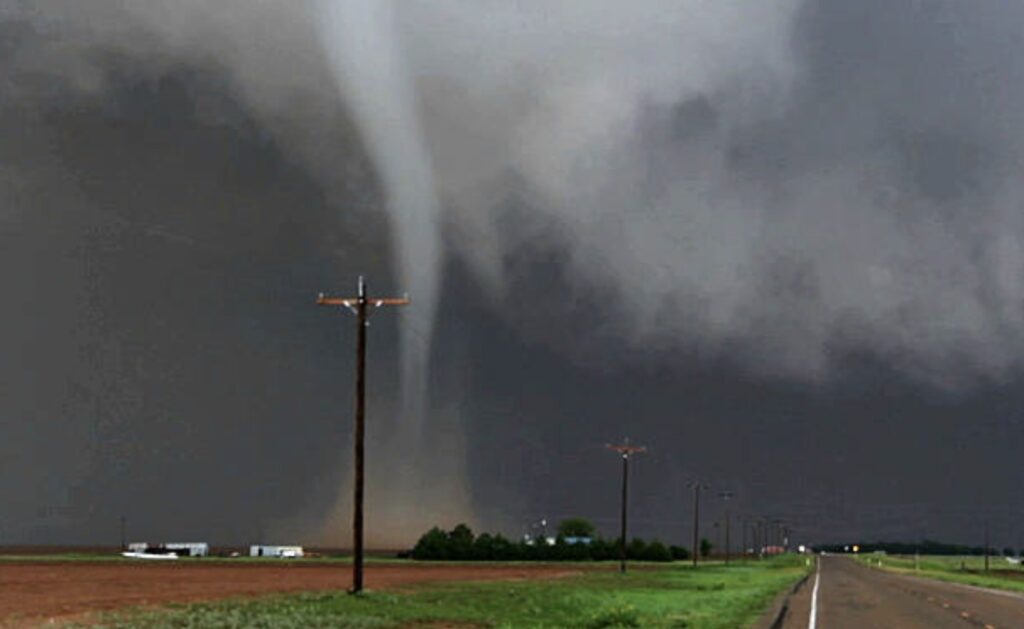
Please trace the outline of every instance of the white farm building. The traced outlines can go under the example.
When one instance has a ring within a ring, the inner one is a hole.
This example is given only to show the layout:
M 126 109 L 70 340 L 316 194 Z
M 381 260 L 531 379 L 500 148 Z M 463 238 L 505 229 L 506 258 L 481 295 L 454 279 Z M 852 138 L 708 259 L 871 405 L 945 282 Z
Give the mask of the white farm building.
M 250 557 L 268 557 L 293 558 L 304 557 L 303 546 L 255 545 L 250 546 Z
M 129 550 L 136 553 L 155 554 L 173 554 L 180 557 L 197 557 L 208 556 L 209 552 L 209 547 L 208 543 L 201 542 L 183 543 L 167 543 L 153 544 L 145 542 L 129 543 Z

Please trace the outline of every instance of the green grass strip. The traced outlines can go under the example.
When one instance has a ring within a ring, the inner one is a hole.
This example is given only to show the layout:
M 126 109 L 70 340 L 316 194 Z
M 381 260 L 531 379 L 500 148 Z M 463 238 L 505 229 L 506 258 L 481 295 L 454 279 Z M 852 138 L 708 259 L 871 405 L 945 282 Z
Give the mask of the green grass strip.
M 1000 557 L 990 557 L 990 571 L 984 572 L 984 557 L 970 556 L 922 556 L 918 561 L 912 556 L 880 555 L 865 555 L 857 558 L 866 565 L 906 575 L 1008 591 L 1024 592 L 1024 571 L 1018 566 L 1013 566 Z
M 643 627 L 732 628 L 748 626 L 760 617 L 780 591 L 792 585 L 809 570 L 804 557 L 793 556 L 729 566 L 714 565 L 697 568 L 679 564 L 635 570 L 623 576 L 610 569 L 567 578 L 545 580 L 433 584 L 392 591 L 370 592 L 358 596 L 336 593 L 278 595 L 264 598 L 181 605 L 159 610 L 131 611 L 100 617 L 98 626 L 114 628 L 133 627 L 179 628 L 331 628 L 425 627 L 564 628 Z

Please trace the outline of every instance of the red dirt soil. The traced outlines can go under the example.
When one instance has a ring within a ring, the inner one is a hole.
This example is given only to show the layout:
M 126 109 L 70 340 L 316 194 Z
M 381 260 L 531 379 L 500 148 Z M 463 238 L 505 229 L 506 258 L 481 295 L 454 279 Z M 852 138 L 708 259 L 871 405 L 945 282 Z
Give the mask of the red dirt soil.
M 345 590 L 351 583 L 351 566 L 344 564 L 258 564 L 178 562 L 142 563 L 63 561 L 0 562 L 0 626 L 33 626 L 55 619 L 66 619 L 124 607 L 254 596 L 280 592 Z M 367 589 L 383 589 L 428 582 L 541 578 L 553 578 L 579 573 L 580 569 L 546 565 L 440 565 L 378 564 L 366 566 L 365 581 Z

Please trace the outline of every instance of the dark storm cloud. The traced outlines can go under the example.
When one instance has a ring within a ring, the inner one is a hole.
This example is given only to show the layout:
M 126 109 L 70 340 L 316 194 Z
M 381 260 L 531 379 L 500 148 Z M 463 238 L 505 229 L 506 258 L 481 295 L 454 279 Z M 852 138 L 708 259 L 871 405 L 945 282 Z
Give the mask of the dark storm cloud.
M 1017 171 L 1024 146 L 1018 34 L 1024 12 L 1008 3 L 807 1 L 767 5 L 736 2 L 527 4 L 407 3 L 14 3 L 1 10 L 0 233 L 6 298 L 2 382 L 4 534 L 14 539 L 98 539 L 123 509 L 150 535 L 209 535 L 236 541 L 287 520 L 343 522 L 342 472 L 349 364 L 341 318 L 310 308 L 308 296 L 369 271 L 378 286 L 410 291 L 419 307 L 398 326 L 390 313 L 374 322 L 376 444 L 389 455 L 374 472 L 378 511 L 411 526 L 463 516 L 470 501 L 482 522 L 514 529 L 531 516 L 615 514 L 607 491 L 615 471 L 601 445 L 626 433 L 653 446 L 636 470 L 639 530 L 681 539 L 687 516 L 683 479 L 698 476 L 738 490 L 737 510 L 786 516 L 812 536 L 915 535 L 920 519 L 937 519 L 929 533 L 967 535 L 968 520 L 947 506 L 954 499 L 982 509 L 1021 502 L 1012 457 L 1023 430 L 1013 410 L 1020 370 L 1024 222 Z M 394 398 L 400 380 L 430 383 L 421 432 L 408 430 L 410 409 Z M 917 504 L 894 524 L 872 510 L 899 503 Z M 401 379 L 395 364 L 399 332 L 407 367 Z M 351 43 L 352 33 L 374 32 L 365 48 Z M 418 354 L 430 357 L 429 372 L 414 373 Z M 415 452 L 397 434 L 424 436 Z
M 616 286 L 632 298 L 619 321 L 641 346 L 655 342 L 696 342 L 711 350 L 740 347 L 757 370 L 827 378 L 833 352 L 869 348 L 915 377 L 945 385 L 979 376 L 998 377 L 1018 362 L 1020 310 L 1019 190 L 1012 174 L 1020 152 L 1013 58 L 1002 59 L 990 48 L 1003 42 L 1003 23 L 1016 23 L 1016 8 L 981 17 L 962 5 L 907 5 L 891 7 L 808 4 L 801 11 L 792 40 L 792 77 L 775 77 L 779 97 L 756 101 L 749 84 L 728 82 L 703 88 L 679 87 L 680 103 L 633 104 L 625 124 L 605 125 L 598 141 L 558 153 L 557 126 L 572 124 L 578 109 L 569 106 L 537 143 L 557 157 L 530 155 L 546 173 L 527 180 L 539 190 L 541 207 L 567 234 L 575 274 L 585 283 Z M 703 122 L 700 135 L 687 129 L 687 117 Z M 758 75 L 762 67 L 741 68 Z
M 316 479 L 337 475 L 336 449 L 323 434 L 343 442 L 343 431 L 324 396 L 335 397 L 349 367 L 336 353 L 320 351 L 339 342 L 337 319 L 310 307 L 315 291 L 352 280 L 354 257 L 362 271 L 388 276 L 385 227 L 367 208 L 375 187 L 356 144 L 345 141 L 342 124 L 335 139 L 346 148 L 335 163 L 350 172 L 350 184 L 363 192 L 348 195 L 346 216 L 325 202 L 325 193 L 239 104 L 218 72 L 182 67 L 158 72 L 129 58 L 102 64 L 102 94 L 41 85 L 51 91 L 23 88 L 20 100 L 5 102 L 3 169 L 16 185 L 6 186 L 2 256 L 5 293 L 3 491 L 5 507 L 0 529 L 7 540 L 111 541 L 112 519 L 126 512 L 137 534 L 210 536 L 241 541 L 254 537 L 270 520 L 309 508 L 323 513 L 333 499 L 333 487 L 312 487 Z M 19 84 L 31 78 L 14 70 L 7 77 Z M 354 224 L 373 244 L 349 236 Z M 196 111 L 215 104 L 215 121 Z M 284 469 L 272 464 L 289 451 Z

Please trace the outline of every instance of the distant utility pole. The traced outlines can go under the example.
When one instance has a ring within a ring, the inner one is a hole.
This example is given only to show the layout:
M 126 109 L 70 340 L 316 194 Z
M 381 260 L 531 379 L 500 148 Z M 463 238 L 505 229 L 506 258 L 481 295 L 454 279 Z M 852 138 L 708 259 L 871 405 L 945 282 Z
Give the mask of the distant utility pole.
M 620 573 L 626 573 L 626 552 L 628 489 L 628 465 L 630 456 L 639 453 L 646 451 L 645 447 L 631 445 L 627 437 L 621 445 L 606 444 L 606 447 L 619 453 L 622 459 L 621 518 L 620 545 Z
M 700 548 L 699 547 L 699 504 L 700 490 L 708 487 L 699 481 L 691 481 L 688 486 L 694 490 L 694 510 L 693 533 L 693 540 L 692 545 L 693 555 L 692 559 L 694 567 L 697 567 Z
M 768 545 L 768 530 L 766 518 L 761 517 L 756 519 L 754 524 L 755 530 L 755 535 L 757 539 L 757 545 L 756 554 L 759 559 L 763 559 L 766 550 Z
M 990 536 L 990 523 L 987 519 L 985 522 L 985 527 L 984 531 L 985 535 L 984 562 L 984 569 L 987 573 L 989 570 Z
M 714 546 L 712 548 L 712 554 L 722 548 L 721 541 L 722 543 L 722 530 L 723 528 L 719 520 L 715 520 L 712 525 L 713 527 L 715 538 Z
M 724 513 L 725 529 L 725 562 L 727 566 L 730 562 L 730 514 L 728 504 L 729 500 L 734 496 L 733 492 L 726 490 L 719 492 L 719 496 L 723 501 L 725 505 Z
M 353 582 L 349 592 L 355 594 L 363 590 L 363 514 L 364 492 L 365 392 L 365 372 L 368 313 L 369 307 L 378 308 L 382 306 L 403 306 L 409 303 L 408 297 L 396 298 L 368 298 L 365 279 L 361 275 L 358 280 L 357 297 L 329 297 L 320 292 L 316 303 L 322 306 L 345 307 L 357 316 L 356 379 L 356 394 L 354 440 L 354 463 L 355 471 L 353 525 Z
M 757 528 L 757 522 L 755 516 L 748 516 L 747 521 L 747 525 L 750 529 L 750 543 L 751 541 L 750 549 L 752 558 L 755 558 L 758 551 Z
M 776 537 L 777 542 L 776 546 L 780 548 L 785 552 L 787 545 L 786 531 L 783 520 L 775 519 L 772 521 L 773 529 L 773 533 Z
M 127 549 L 126 540 L 126 516 L 122 514 L 119 519 L 120 523 L 120 542 L 121 550 L 123 551 Z
M 741 553 L 740 557 L 741 561 L 746 559 L 747 549 L 747 516 L 743 514 L 740 515 L 741 533 Z

